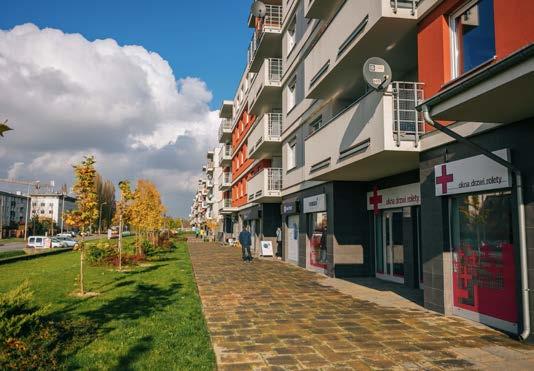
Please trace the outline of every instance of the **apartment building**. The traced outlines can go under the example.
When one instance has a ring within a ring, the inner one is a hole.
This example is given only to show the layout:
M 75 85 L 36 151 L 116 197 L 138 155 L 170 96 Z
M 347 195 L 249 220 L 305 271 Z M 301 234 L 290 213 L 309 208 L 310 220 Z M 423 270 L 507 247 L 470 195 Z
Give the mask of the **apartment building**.
M 220 204 L 222 200 L 222 194 L 219 189 L 219 183 L 222 173 L 222 169 L 218 165 L 220 152 L 220 148 L 217 147 L 212 150 L 208 151 L 206 157 L 206 163 L 202 167 L 202 175 L 198 182 L 197 191 L 194 197 L 190 215 L 191 225 L 197 227 L 203 227 L 211 230 L 214 238 L 219 238 L 222 233 L 222 227 L 219 227 L 221 217 L 220 210 Z
M 462 316 L 524 337 L 534 313 L 529 285 L 534 286 L 534 177 L 532 140 L 534 136 L 533 116 L 534 36 L 534 2 L 525 0 L 288 0 L 266 2 L 267 16 L 259 20 L 251 16 L 247 22 L 254 30 L 245 68 L 233 101 L 224 101 L 220 110 L 221 126 L 219 130 L 222 204 L 225 233 L 235 236 L 245 222 L 250 225 L 257 240 L 272 239 L 277 226 L 283 225 L 283 258 L 290 263 L 331 276 L 371 276 L 424 291 L 425 307 L 439 312 Z M 510 163 L 509 168 L 489 158 L 473 146 L 435 129 L 436 121 Z M 388 69 L 389 64 L 391 82 L 374 89 L 365 80 L 364 67 Z M 385 64 L 365 64 L 372 56 L 386 60 Z
M 222 211 L 225 215 L 225 231 L 235 236 L 245 224 L 250 226 L 254 248 L 258 249 L 260 240 L 275 240 L 276 230 L 281 224 L 280 208 L 282 185 L 282 164 L 281 141 L 282 120 L 281 103 L 282 62 L 281 57 L 282 1 L 266 1 L 266 16 L 261 19 L 250 16 L 247 24 L 253 31 L 247 54 L 246 66 L 233 101 L 224 101 L 220 111 L 221 125 L 219 138 L 225 156 L 220 157 L 220 162 L 226 182 L 221 184 L 224 194 Z
M 75 209 L 76 205 L 76 198 L 60 193 L 49 192 L 45 193 L 33 193 L 31 196 L 31 204 L 30 213 L 31 217 L 35 217 L 52 219 L 56 226 L 60 226 L 63 225 L 64 218 L 63 216 L 65 212 Z
M 26 217 L 28 198 L 27 196 L 23 195 L 19 192 L 15 193 L 0 191 L 0 238 L 15 237 L 22 237 L 24 234 L 24 229 L 19 227 L 24 225 Z

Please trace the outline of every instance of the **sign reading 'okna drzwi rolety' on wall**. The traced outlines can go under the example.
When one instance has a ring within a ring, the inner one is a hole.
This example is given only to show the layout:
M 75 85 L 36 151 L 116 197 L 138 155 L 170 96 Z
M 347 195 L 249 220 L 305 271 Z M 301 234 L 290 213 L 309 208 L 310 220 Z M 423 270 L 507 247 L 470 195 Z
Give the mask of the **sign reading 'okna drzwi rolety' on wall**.
M 374 188 L 373 192 L 367 192 L 367 210 L 373 210 L 376 212 L 381 209 L 396 208 L 419 205 L 421 204 L 420 183 L 409 184 L 395 187 L 383 189 Z
M 435 188 L 436 196 L 444 196 L 452 194 L 469 193 L 496 189 L 507 188 L 511 186 L 510 172 L 507 168 L 499 164 L 493 160 L 483 155 L 472 157 L 435 166 Z M 509 150 L 503 149 L 492 152 L 505 160 L 509 161 Z

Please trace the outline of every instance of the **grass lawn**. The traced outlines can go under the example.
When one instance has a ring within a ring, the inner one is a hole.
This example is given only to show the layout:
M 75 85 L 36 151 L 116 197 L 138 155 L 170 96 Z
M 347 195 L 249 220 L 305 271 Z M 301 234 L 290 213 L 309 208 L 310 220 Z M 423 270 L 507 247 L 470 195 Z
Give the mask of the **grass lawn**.
M 24 238 L 3 238 L 5 239 L 0 239 L 0 244 L 10 243 L 17 242 L 23 242 L 24 240 Z
M 215 359 L 203 316 L 185 243 L 178 243 L 177 249 L 144 266 L 120 273 L 105 267 L 87 267 L 85 279 L 87 291 L 99 292 L 98 296 L 82 299 L 70 295 L 76 288 L 76 279 L 79 267 L 79 253 L 73 252 L 26 261 L 22 261 L 0 266 L 0 292 L 4 292 L 19 285 L 24 279 L 28 280 L 38 303 L 44 305 L 51 304 L 50 313 L 58 318 L 69 318 L 89 323 L 85 337 L 71 339 L 65 349 L 63 362 L 66 368 L 131 370 L 129 369 L 180 369 L 211 370 L 215 368 Z
M 4 251 L 0 252 L 0 259 L 3 259 L 12 257 L 25 255 L 25 252 L 22 250 L 16 250 L 14 251 Z

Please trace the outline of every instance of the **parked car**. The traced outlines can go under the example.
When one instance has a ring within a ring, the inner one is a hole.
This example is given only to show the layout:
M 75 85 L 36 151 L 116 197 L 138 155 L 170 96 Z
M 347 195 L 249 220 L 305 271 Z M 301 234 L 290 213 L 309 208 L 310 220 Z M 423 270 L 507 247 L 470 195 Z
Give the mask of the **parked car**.
M 60 238 L 74 238 L 75 236 L 74 232 L 67 232 L 63 233 L 60 233 L 55 236 L 55 237 Z
M 52 247 L 50 238 L 45 236 L 31 236 L 28 238 L 27 247 L 30 248 L 41 249 L 46 248 L 50 248 Z
M 70 237 L 58 237 L 57 239 L 61 241 L 64 245 L 66 247 L 72 247 L 74 248 L 78 246 L 78 242 L 72 238 Z
M 61 248 L 68 247 L 66 243 L 59 238 L 55 237 L 54 237 L 52 238 L 51 239 L 51 247 L 54 248 Z

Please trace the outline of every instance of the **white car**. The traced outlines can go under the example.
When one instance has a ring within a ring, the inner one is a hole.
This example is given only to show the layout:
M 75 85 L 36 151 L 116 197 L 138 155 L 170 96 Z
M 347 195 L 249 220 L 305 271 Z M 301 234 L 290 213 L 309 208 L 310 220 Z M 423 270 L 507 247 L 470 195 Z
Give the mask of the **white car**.
M 54 237 L 52 238 L 51 239 L 51 247 L 54 248 L 61 248 L 68 247 L 66 243 L 60 239 L 55 237 Z
M 70 237 L 58 237 L 57 239 L 63 243 L 64 247 L 73 247 L 73 248 L 77 247 L 78 243 L 77 241 Z
M 50 238 L 45 236 L 32 236 L 28 238 L 27 247 L 30 248 L 41 249 L 46 248 L 50 248 L 52 247 L 52 243 Z

